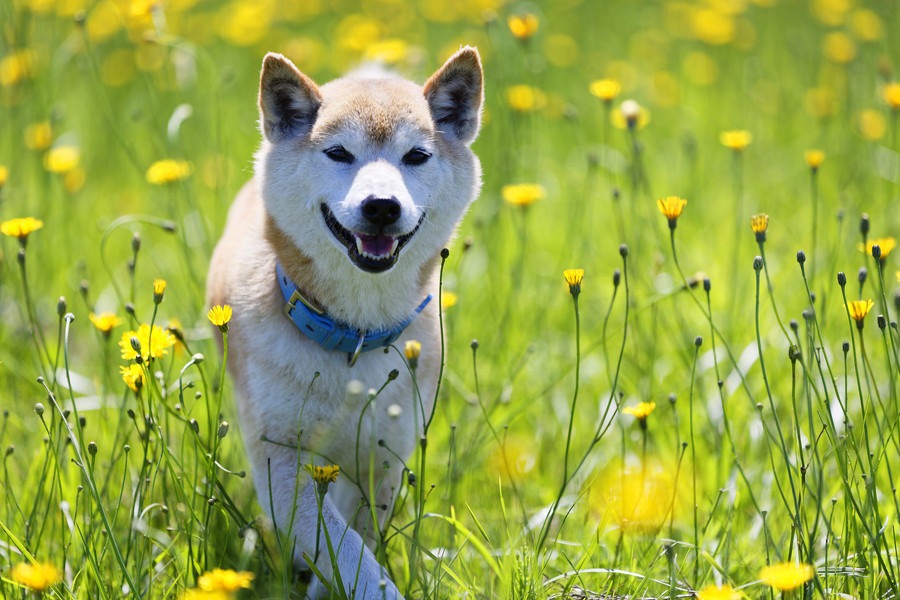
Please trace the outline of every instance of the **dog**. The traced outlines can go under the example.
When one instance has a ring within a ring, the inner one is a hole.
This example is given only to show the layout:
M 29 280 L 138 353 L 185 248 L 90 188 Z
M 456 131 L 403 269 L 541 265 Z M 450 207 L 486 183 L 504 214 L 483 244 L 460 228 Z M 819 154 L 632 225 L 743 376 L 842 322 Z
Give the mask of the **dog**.
M 479 133 L 483 100 L 483 70 L 477 49 L 464 46 L 421 86 L 389 73 L 350 75 L 319 86 L 283 56 L 270 53 L 263 60 L 259 92 L 260 128 L 264 139 L 255 159 L 255 175 L 238 193 L 211 261 L 206 298 L 210 305 L 229 304 L 235 314 L 228 328 L 228 370 L 235 386 L 240 420 L 260 505 L 269 512 L 281 539 L 290 540 L 296 565 L 314 567 L 322 580 L 312 577 L 307 597 L 326 598 L 340 582 L 347 597 L 355 599 L 403 599 L 371 550 L 387 523 L 400 487 L 405 458 L 411 455 L 432 413 L 441 359 L 438 282 L 441 253 L 481 186 L 481 165 L 469 146 Z M 315 483 L 303 466 L 338 464 L 341 474 L 326 490 L 319 515 Z M 404 343 L 414 339 L 422 344 L 414 379 L 403 358 Z M 324 533 L 334 545 L 334 562 L 325 547 Z M 364 391 L 382 389 L 376 397 Z

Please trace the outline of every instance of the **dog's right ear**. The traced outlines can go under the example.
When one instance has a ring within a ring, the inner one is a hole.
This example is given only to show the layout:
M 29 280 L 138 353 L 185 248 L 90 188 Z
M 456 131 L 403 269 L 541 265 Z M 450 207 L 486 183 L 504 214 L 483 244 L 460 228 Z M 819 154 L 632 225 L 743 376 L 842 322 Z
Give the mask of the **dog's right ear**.
M 261 115 L 261 126 L 266 139 L 273 143 L 308 133 L 314 123 L 322 98 L 318 86 L 308 77 L 299 71 L 290 60 L 280 54 L 268 53 L 263 62 L 260 81 L 259 104 Z
M 483 73 L 480 57 L 476 49 L 466 46 L 453 55 L 424 85 L 424 95 L 429 105 L 435 123 L 443 134 L 457 139 L 469 145 L 478 134 L 484 97 L 483 90 Z

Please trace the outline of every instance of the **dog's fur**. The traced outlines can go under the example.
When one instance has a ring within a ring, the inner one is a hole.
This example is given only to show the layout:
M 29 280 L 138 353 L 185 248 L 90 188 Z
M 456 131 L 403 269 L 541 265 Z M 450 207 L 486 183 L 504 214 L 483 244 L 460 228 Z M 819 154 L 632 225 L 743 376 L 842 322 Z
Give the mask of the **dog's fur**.
M 409 457 L 432 411 L 440 359 L 439 298 L 435 298 L 395 342 L 401 350 L 406 339 L 422 343 L 417 372 L 419 394 L 414 402 L 413 382 L 398 352 L 378 350 L 362 353 L 352 368 L 345 352 L 327 351 L 299 331 L 283 313 L 284 301 L 276 281 L 275 260 L 304 293 L 334 319 L 364 331 L 386 328 L 405 320 L 428 294 L 436 294 L 440 253 L 480 186 L 480 163 L 468 147 L 478 133 L 483 96 L 481 62 L 476 50 L 466 47 L 453 56 L 423 86 L 389 75 L 366 79 L 350 76 L 319 87 L 283 56 L 269 53 L 263 61 L 259 94 L 260 124 L 264 138 L 256 159 L 255 177 L 241 190 L 230 211 L 225 232 L 214 253 L 208 279 L 208 303 L 232 305 L 235 316 L 230 324 L 228 368 L 236 387 L 241 423 L 261 506 L 268 510 L 284 539 L 293 540 L 295 560 L 311 556 L 326 581 L 334 583 L 336 568 L 350 599 L 402 598 L 369 548 L 379 534 L 372 522 L 372 504 L 382 528 L 391 512 L 403 468 L 400 457 Z M 333 565 L 321 539 L 317 550 L 317 509 L 314 485 L 302 464 L 339 464 L 342 474 L 326 493 L 322 520 L 337 551 Z M 343 228 L 362 240 L 358 249 L 342 240 L 327 226 L 324 205 Z M 381 388 L 394 368 L 401 374 L 372 402 L 365 390 Z M 390 219 L 380 216 L 371 199 L 385 199 L 393 213 Z M 414 235 L 391 256 L 392 242 L 415 230 Z M 313 581 L 311 596 L 325 596 L 325 587 Z M 367 498 L 372 478 L 376 497 Z

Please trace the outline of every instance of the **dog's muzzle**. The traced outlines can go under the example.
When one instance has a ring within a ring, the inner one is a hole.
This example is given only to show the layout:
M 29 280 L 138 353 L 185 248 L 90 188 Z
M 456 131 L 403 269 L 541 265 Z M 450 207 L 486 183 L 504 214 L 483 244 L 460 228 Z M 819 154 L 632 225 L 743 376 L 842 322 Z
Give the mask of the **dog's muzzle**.
M 347 249 L 349 258 L 357 267 L 366 272 L 377 273 L 385 272 L 395 265 L 402 249 L 418 230 L 425 217 L 424 211 L 415 227 L 409 232 L 399 236 L 384 233 L 385 227 L 394 223 L 399 219 L 400 213 L 399 203 L 391 199 L 367 198 L 363 203 L 363 216 L 370 222 L 378 227 L 378 234 L 355 233 L 342 226 L 328 206 L 323 203 L 320 207 L 326 226 L 338 241 Z

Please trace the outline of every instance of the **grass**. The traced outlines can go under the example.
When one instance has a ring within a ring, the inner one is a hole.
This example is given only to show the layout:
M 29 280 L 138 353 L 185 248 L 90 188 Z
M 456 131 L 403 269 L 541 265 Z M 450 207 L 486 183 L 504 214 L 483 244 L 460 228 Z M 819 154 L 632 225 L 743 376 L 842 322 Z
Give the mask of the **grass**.
M 746 597 L 895 598 L 900 588 L 897 479 L 900 462 L 898 275 L 891 239 L 898 231 L 898 87 L 897 6 L 885 0 L 865 7 L 837 2 L 577 2 L 506 4 L 500 0 L 356 2 L 92 2 L 0 2 L 0 221 L 32 215 L 45 223 L 23 243 L 9 235 L 0 240 L 0 449 L 0 597 L 34 597 L 13 567 L 40 561 L 61 571 L 44 595 L 65 598 L 187 598 L 203 573 L 219 568 L 253 572 L 252 588 L 237 597 L 300 598 L 305 585 L 293 573 L 289 544 L 273 532 L 250 484 L 232 392 L 204 307 L 204 274 L 232 197 L 252 172 L 259 62 L 266 50 L 283 51 L 318 82 L 338 76 L 362 59 L 380 55 L 420 82 L 460 43 L 477 44 L 486 63 L 486 118 L 475 149 L 484 166 L 484 190 L 449 249 L 442 284 L 458 301 L 444 309 L 447 363 L 427 442 L 406 464 L 412 469 L 379 554 L 408 598 L 543 598 L 711 597 L 710 585 L 731 585 Z M 144 352 L 170 328 L 179 343 L 137 367 L 144 383 L 137 394 L 121 378 L 120 337 L 152 322 Z M 781 563 L 811 564 L 815 576 L 784 593 L 761 581 L 763 567 Z M 539 183 L 543 198 L 526 206 L 503 201 L 504 185 Z M 531 38 L 515 39 L 506 17 L 533 12 L 540 26 Z M 613 126 L 625 99 L 636 99 L 645 113 L 631 128 Z M 603 77 L 616 80 L 622 91 L 607 103 L 588 93 L 590 83 Z M 656 206 L 669 195 L 689 200 L 672 227 Z M 111 311 L 123 321 L 105 336 L 88 316 Z M 172 182 L 148 183 L 149 166 L 166 158 L 189 163 L 158 166 Z M 584 268 L 579 295 L 570 295 L 562 271 Z M 846 304 L 870 298 L 873 307 L 858 325 Z M 722 132 L 743 130 L 753 139 L 725 147 Z M 755 213 L 770 215 L 762 238 L 749 225 Z M 627 415 L 639 402 L 656 403 L 648 417 Z M 803 153 L 823 149 L 825 161 L 813 169 Z M 154 297 L 154 279 L 167 281 L 165 292 Z M 882 257 L 865 246 L 877 239 Z

